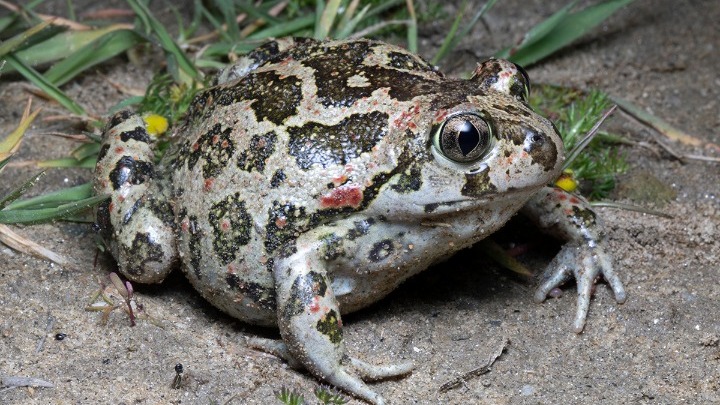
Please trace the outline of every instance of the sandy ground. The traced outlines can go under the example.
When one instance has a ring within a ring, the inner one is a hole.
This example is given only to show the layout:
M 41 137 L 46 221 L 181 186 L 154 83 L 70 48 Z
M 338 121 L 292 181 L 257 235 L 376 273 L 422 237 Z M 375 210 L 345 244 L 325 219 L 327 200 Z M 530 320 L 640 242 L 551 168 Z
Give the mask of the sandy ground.
M 538 305 L 532 302 L 533 286 L 491 263 L 476 250 L 469 250 L 409 281 L 389 297 L 366 310 L 345 318 L 345 335 L 349 352 L 374 363 L 414 360 L 417 369 L 405 378 L 372 384 L 392 404 L 459 404 L 720 403 L 720 164 L 678 159 L 640 147 L 627 147 L 631 174 L 621 179 L 625 202 L 646 203 L 628 193 L 637 188 L 637 175 L 656 180 L 675 191 L 676 197 L 660 208 L 674 217 L 668 219 L 619 210 L 599 209 L 609 229 L 609 243 L 629 294 L 627 303 L 616 306 L 607 285 L 598 286 L 584 334 L 576 335 L 570 330 L 576 302 L 571 288 L 563 297 Z M 251 404 L 277 403 L 272 392 L 284 387 L 303 393 L 311 404 L 318 382 L 308 374 L 291 370 L 278 358 L 246 348 L 243 338 L 253 336 L 276 337 L 276 331 L 244 325 L 207 305 L 180 275 L 175 275 L 160 286 L 136 286 L 136 298 L 150 316 L 131 328 L 126 314 L 120 310 L 112 312 L 106 325 L 101 325 L 101 314 L 84 311 L 92 295 L 113 268 L 112 260 L 101 255 L 96 266 L 94 236 L 88 225 L 61 224 L 14 228 L 17 232 L 69 257 L 73 265 L 62 267 L 0 246 L 0 376 L 34 377 L 53 382 L 54 388 L 0 389 L 0 404 L 140 403 Z M 534 81 L 601 89 L 633 102 L 708 143 L 720 144 L 720 73 L 720 2 L 709 0 L 637 0 L 575 46 L 529 70 Z M 565 1 L 504 1 L 497 5 L 453 56 L 453 71 L 460 73 L 496 48 L 519 39 L 526 29 L 561 6 Z M 108 83 L 114 81 L 141 88 L 154 69 L 117 62 L 64 86 L 91 111 L 100 114 L 124 96 Z M 72 145 L 43 134 L 51 131 L 78 132 L 71 124 L 46 120 L 63 109 L 35 100 L 46 109 L 28 134 L 17 161 L 65 155 Z M 5 76 L 0 84 L 0 127 L 5 134 L 16 124 L 27 94 L 25 84 Z M 506 339 L 511 342 L 488 374 L 472 377 L 454 389 L 440 394 L 440 385 L 484 364 Z M 36 191 L 50 190 L 87 181 L 91 173 L 86 170 L 59 170 L 51 172 Z M 654 133 L 618 115 L 611 125 L 615 130 L 635 140 L 656 145 Z M 432 55 L 450 21 L 421 28 L 426 55 Z M 557 247 L 534 244 L 524 261 L 541 270 Z M 28 168 L 10 168 L 3 174 L 0 195 L 35 170 Z M 707 147 L 690 147 L 675 143 L 678 152 L 720 156 L 720 151 Z M 183 363 L 186 377 L 180 389 L 171 389 L 175 363 Z M 521 221 L 507 232 L 511 236 L 526 232 Z

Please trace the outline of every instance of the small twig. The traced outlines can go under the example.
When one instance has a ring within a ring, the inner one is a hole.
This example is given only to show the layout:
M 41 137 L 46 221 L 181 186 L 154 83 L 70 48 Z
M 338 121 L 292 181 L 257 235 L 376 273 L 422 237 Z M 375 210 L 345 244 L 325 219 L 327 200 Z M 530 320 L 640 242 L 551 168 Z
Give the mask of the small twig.
M 48 334 L 51 332 L 53 327 L 54 327 L 55 319 L 52 315 L 48 314 L 48 317 L 46 325 L 45 332 L 39 340 L 35 352 L 38 353 L 42 350 Z
M 28 253 L 40 258 L 51 261 L 65 267 L 70 266 L 70 261 L 66 258 L 30 240 L 23 237 L 11 230 L 11 228 L 0 223 L 0 242 L 5 244 L 13 249 L 23 253 Z
M 655 210 L 649 209 L 644 207 L 631 204 L 628 204 L 611 201 L 594 201 L 590 204 L 594 207 L 601 207 L 614 208 L 637 212 L 671 219 L 674 217 L 667 213 Z
M 352 39 L 362 38 L 367 36 L 388 26 L 393 25 L 408 25 L 412 24 L 412 20 L 393 20 L 391 21 L 387 21 L 378 23 L 357 32 L 353 34 L 347 38 Z
M 486 363 L 486 364 L 471 370 L 458 377 L 443 384 L 439 389 L 440 393 L 446 392 L 465 383 L 470 379 L 487 373 L 491 371 L 491 368 L 494 363 L 502 354 L 510 343 L 508 338 L 504 337 L 501 343 L 495 352 L 491 354 Z

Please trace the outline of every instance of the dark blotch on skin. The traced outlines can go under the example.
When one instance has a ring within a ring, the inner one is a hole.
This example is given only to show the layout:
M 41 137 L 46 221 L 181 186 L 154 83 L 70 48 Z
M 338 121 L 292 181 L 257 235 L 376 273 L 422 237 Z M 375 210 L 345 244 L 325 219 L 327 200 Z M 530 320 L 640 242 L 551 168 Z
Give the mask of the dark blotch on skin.
M 95 223 L 93 228 L 99 233 L 101 237 L 106 243 L 110 241 L 113 233 L 114 233 L 114 229 L 110 219 L 109 207 L 111 203 L 111 199 L 108 199 L 99 204 L 97 210 Z
M 243 170 L 250 172 L 254 169 L 260 173 L 264 173 L 265 161 L 275 150 L 275 144 L 277 136 L 275 132 L 269 132 L 262 135 L 256 135 L 251 138 L 248 148 L 242 151 L 238 158 L 238 167 Z
M 151 237 L 148 233 L 137 233 L 134 238 L 129 252 L 129 256 L 138 259 L 134 262 L 127 265 L 127 273 L 134 275 L 143 275 L 145 272 L 145 265 L 151 262 L 160 262 L 163 258 L 163 250 L 162 246 L 153 241 Z
M 238 248 L 249 243 L 252 224 L 252 219 L 245 206 L 245 202 L 240 199 L 240 193 L 238 192 L 233 195 L 229 195 L 225 199 L 213 204 L 208 215 L 208 219 L 213 229 L 213 247 L 222 264 L 226 265 L 236 259 Z
M 345 254 L 343 247 L 343 239 L 334 233 L 330 233 L 319 238 L 322 243 L 322 247 L 320 249 L 320 254 L 323 259 L 330 261 L 336 259 L 341 256 Z
M 392 240 L 386 239 L 379 242 L 375 243 L 370 251 L 368 258 L 373 262 L 379 262 L 385 259 L 391 255 L 394 250 L 394 246 Z
M 124 122 L 134 114 L 132 111 L 128 110 L 122 110 L 115 114 L 111 119 L 109 123 L 109 128 L 112 128 Z
M 596 225 L 596 216 L 595 212 L 589 209 L 585 209 L 577 206 L 572 206 L 573 214 L 573 220 L 577 223 L 578 227 L 591 227 Z
M 488 169 L 475 173 L 465 173 L 466 181 L 461 191 L 463 196 L 478 197 L 485 195 L 494 193 L 497 191 L 497 187 L 492 183 L 489 177 L 489 171 Z
M 396 191 L 400 193 L 409 193 L 414 191 L 418 191 L 422 186 L 421 169 L 416 165 L 412 165 L 409 170 L 398 175 L 398 179 L 397 183 L 392 185 L 391 188 Z
M 143 183 L 154 176 L 154 169 L 153 164 L 145 161 L 137 160 L 130 156 L 124 156 L 119 159 L 114 168 L 110 173 L 109 177 L 113 186 L 113 190 L 117 190 L 123 185 L 127 183 L 134 185 L 142 184 Z
M 306 170 L 315 164 L 324 167 L 342 165 L 364 153 L 369 152 L 388 133 L 388 115 L 380 112 L 373 112 L 366 114 L 354 114 L 344 119 L 336 125 L 328 126 L 312 122 L 307 123 L 301 127 L 288 127 L 287 130 L 290 135 L 289 146 L 289 153 L 296 158 L 298 166 Z
M 307 219 L 305 207 L 298 208 L 294 205 L 289 203 L 282 204 L 277 201 L 273 201 L 273 205 L 268 209 L 268 222 L 266 228 L 265 249 L 268 254 L 273 253 L 281 247 L 280 254 L 286 256 L 295 252 L 295 245 L 292 243 L 307 226 Z
M 99 162 L 103 160 L 105 158 L 110 147 L 110 145 L 106 143 L 107 144 L 103 144 L 98 154 L 97 161 Z
M 150 143 L 151 140 L 144 127 L 137 127 L 130 131 L 125 131 L 120 134 L 120 138 L 122 142 L 127 142 L 131 139 L 140 142 L 146 143 Z
M 402 69 L 416 71 L 432 71 L 436 70 L 425 61 L 409 53 L 399 52 L 389 52 L 388 55 L 390 60 L 389 64 L 393 67 L 397 69 Z
M 331 310 L 326 314 L 317 322 L 316 327 L 317 330 L 324 335 L 327 336 L 331 343 L 336 344 L 340 343 L 343 335 L 339 320 L 339 315 L 335 310 Z
M 324 296 L 328 288 L 324 277 L 319 273 L 312 271 L 296 278 L 293 283 L 290 290 L 290 297 L 283 311 L 283 318 L 287 320 L 294 316 L 304 312 L 316 296 Z
M 279 170 L 275 171 L 272 177 L 270 182 L 271 188 L 276 188 L 281 184 L 283 183 L 286 178 L 286 176 L 283 170 L 281 169 L 277 169 Z
M 192 151 L 187 154 L 188 168 L 193 171 L 195 165 L 202 159 L 202 163 L 203 179 L 213 178 L 220 174 L 226 167 L 235 150 L 235 144 L 230 135 L 233 129 L 229 127 L 221 131 L 221 124 L 216 124 L 211 130 L 199 137 L 195 144 L 189 147 Z
M 556 145 L 552 142 L 548 142 L 546 135 L 531 128 L 522 128 L 523 133 L 526 146 L 525 150 L 531 157 L 534 163 L 539 164 L 543 167 L 545 171 L 552 171 L 557 161 L 557 155 L 558 153 Z
M 274 288 L 270 288 L 260 285 L 262 284 L 242 280 L 237 274 L 229 273 L 226 277 L 226 282 L 231 289 L 238 291 L 238 292 L 251 300 L 261 308 L 273 311 L 276 311 L 276 294 Z

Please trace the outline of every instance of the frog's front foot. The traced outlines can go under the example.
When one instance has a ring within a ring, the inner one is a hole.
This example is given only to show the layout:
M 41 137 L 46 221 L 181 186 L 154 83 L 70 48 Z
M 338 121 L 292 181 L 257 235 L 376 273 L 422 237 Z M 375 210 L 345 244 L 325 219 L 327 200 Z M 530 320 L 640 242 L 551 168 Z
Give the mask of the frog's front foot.
M 612 289 L 617 303 L 623 303 L 627 297 L 621 281 L 617 274 L 613 269 L 610 257 L 601 246 L 592 246 L 582 243 L 569 243 L 564 246 L 547 267 L 534 297 L 537 302 L 543 302 L 551 290 L 561 285 L 574 276 L 577 284 L 578 297 L 577 310 L 573 326 L 576 333 L 582 332 L 586 321 L 592 290 L 596 280 L 600 275 L 605 279 Z
M 535 301 L 542 302 L 553 288 L 558 287 L 574 276 L 576 280 L 578 293 L 578 305 L 574 323 L 574 331 L 578 333 L 582 332 L 587 316 L 593 286 L 598 276 L 603 276 L 612 289 L 617 303 L 623 303 L 627 297 L 621 281 L 612 265 L 612 257 L 607 251 L 604 241 L 605 232 L 590 204 L 583 198 L 564 191 L 556 187 L 544 187 L 527 203 L 523 210 L 541 229 L 567 242 L 545 270 L 539 287 L 535 295 Z

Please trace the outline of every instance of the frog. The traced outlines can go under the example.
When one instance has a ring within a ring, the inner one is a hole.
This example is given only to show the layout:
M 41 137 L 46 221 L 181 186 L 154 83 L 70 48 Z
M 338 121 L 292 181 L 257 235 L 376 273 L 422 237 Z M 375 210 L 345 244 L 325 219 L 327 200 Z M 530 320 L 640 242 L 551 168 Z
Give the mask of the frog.
M 97 208 L 96 227 L 123 275 L 134 283 L 159 283 L 178 265 L 195 289 L 212 305 L 246 323 L 279 328 L 281 340 L 259 345 L 316 377 L 372 404 L 385 402 L 366 382 L 411 373 L 412 363 L 373 365 L 347 354 L 344 344 L 342 316 L 366 307 L 386 297 L 407 279 L 488 237 L 518 212 L 529 216 L 540 229 L 566 242 L 545 271 L 534 298 L 541 303 L 552 290 L 575 277 L 578 293 L 574 331 L 583 331 L 595 279 L 604 277 L 619 304 L 625 301 L 626 293 L 607 249 L 603 224 L 586 200 L 553 186 L 566 157 L 558 129 L 529 106 L 530 79 L 524 69 L 510 61 L 494 58 L 478 63 L 469 79 L 449 78 L 421 57 L 398 46 L 370 39 L 322 40 L 287 38 L 267 42 L 219 73 L 210 85 L 195 96 L 183 118 L 168 133 L 170 147 L 156 163 L 155 144 L 141 116 L 127 109 L 112 115 L 104 131 L 93 184 L 96 194 L 110 196 Z

